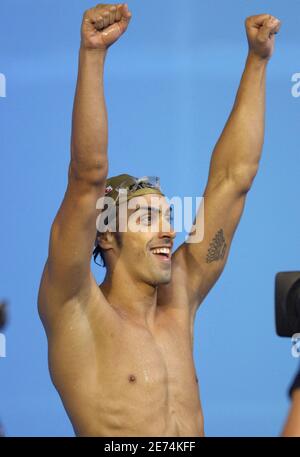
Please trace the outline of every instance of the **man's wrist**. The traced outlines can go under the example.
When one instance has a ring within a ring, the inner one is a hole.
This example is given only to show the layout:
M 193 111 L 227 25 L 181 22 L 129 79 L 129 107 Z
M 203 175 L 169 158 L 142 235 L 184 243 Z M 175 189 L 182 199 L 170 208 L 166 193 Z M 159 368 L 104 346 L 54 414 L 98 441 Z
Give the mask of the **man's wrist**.
M 249 49 L 247 59 L 247 61 L 254 64 L 255 65 L 262 66 L 266 66 L 268 63 L 271 57 L 272 56 L 267 57 L 263 57 L 253 51 L 254 50 Z
M 104 61 L 107 53 L 107 49 L 92 48 L 88 48 L 81 45 L 79 50 L 80 56 L 83 56 L 94 60 L 94 59 L 99 61 L 103 60 L 104 63 Z

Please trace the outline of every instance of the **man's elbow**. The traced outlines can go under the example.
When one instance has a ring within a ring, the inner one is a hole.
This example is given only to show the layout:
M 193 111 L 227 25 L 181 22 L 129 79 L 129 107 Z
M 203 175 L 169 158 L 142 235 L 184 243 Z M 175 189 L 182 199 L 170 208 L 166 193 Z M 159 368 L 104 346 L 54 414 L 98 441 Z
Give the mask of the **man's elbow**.
M 82 181 L 94 186 L 102 186 L 105 182 L 107 178 L 108 172 L 108 162 L 106 161 L 97 162 L 90 164 L 81 164 L 73 160 L 70 162 L 68 176 L 70 180 L 74 179 L 78 181 Z

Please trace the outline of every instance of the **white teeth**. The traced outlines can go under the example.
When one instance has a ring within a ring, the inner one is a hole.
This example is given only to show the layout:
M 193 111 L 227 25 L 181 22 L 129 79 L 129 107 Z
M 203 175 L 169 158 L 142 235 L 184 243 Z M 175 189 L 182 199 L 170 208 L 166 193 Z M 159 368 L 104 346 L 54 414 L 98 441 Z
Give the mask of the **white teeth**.
M 156 248 L 158 249 L 154 249 L 151 251 L 155 254 L 165 254 L 169 255 L 170 253 L 170 249 L 168 248 Z

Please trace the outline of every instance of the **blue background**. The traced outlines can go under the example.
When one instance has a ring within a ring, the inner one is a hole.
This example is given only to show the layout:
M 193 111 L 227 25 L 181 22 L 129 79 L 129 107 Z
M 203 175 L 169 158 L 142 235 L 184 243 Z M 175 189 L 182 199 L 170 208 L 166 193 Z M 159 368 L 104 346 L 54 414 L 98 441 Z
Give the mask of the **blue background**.
M 205 429 L 208 436 L 274 436 L 279 434 L 288 409 L 287 388 L 297 367 L 297 360 L 291 357 L 291 340 L 276 337 L 274 325 L 274 276 L 278 270 L 300 270 L 299 248 L 300 244 L 298 200 L 299 196 L 300 99 L 291 97 L 292 74 L 300 71 L 299 23 L 300 1 L 187 0 L 142 1 L 132 0 L 128 2 L 133 15 L 128 32 L 109 51 L 106 62 L 105 86 L 109 120 L 110 175 L 128 171 L 137 176 L 158 174 L 167 195 L 203 195 L 211 153 L 231 110 L 247 53 L 244 19 L 251 14 L 270 13 L 282 19 L 282 29 L 277 38 L 276 51 L 268 67 L 266 135 L 260 170 L 249 194 L 243 217 L 235 236 L 227 265 L 221 277 L 206 299 L 198 314 L 195 326 L 195 357 L 205 418 Z M 38 317 L 36 301 L 40 277 L 47 253 L 49 230 L 66 188 L 73 97 L 76 81 L 81 19 L 84 10 L 95 5 L 87 0 L 1 0 L 0 55 L 0 72 L 7 77 L 7 98 L 0 98 L 1 192 L 1 213 L 0 237 L 1 257 L 0 295 L 10 301 L 10 322 L 7 328 L 7 357 L 0 359 L 0 415 L 8 436 L 73 436 L 73 431 L 48 374 L 46 337 Z M 103 270 L 95 267 L 98 282 L 102 280 Z M 177 237 L 177 245 L 183 241 L 183 235 Z

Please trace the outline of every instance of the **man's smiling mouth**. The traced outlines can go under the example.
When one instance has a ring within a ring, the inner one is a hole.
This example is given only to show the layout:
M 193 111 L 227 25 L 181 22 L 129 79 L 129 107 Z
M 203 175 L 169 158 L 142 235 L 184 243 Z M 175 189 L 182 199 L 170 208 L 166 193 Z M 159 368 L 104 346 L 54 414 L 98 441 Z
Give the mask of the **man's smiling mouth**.
M 158 258 L 163 261 L 168 262 L 171 260 L 171 248 L 169 247 L 157 247 L 151 249 L 152 254 L 156 256 Z

